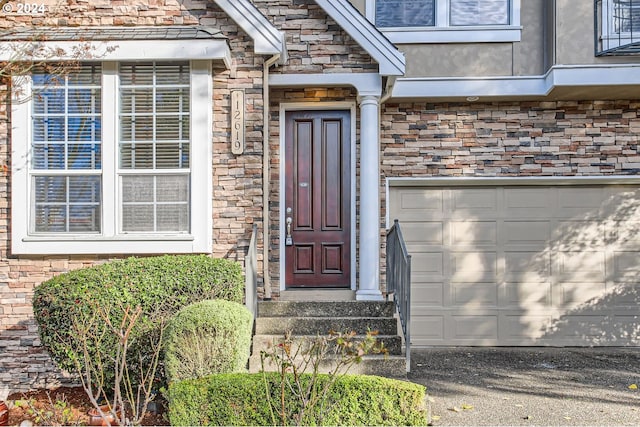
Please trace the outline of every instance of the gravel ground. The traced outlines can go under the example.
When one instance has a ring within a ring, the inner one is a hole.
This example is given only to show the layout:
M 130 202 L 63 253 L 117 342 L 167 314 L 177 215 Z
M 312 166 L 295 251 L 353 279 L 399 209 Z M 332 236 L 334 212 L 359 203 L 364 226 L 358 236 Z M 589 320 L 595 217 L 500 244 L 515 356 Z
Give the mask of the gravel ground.
M 434 399 L 431 405 L 434 426 L 473 426 L 477 425 L 522 426 L 607 426 L 640 425 L 640 348 L 471 348 L 443 349 L 412 350 L 412 367 L 409 380 L 426 386 L 428 394 Z

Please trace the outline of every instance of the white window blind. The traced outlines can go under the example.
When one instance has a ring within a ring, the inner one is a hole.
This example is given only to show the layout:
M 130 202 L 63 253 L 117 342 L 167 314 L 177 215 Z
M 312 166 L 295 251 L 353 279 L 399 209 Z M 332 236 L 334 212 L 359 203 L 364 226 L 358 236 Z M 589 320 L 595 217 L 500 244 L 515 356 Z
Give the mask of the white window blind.
M 640 0 L 613 0 L 612 27 L 615 33 L 628 33 L 633 32 L 635 33 L 640 32 Z
M 509 25 L 509 0 L 450 0 L 450 26 L 500 25 Z
M 120 84 L 120 131 L 119 150 L 120 154 L 121 220 L 121 232 L 189 232 L 190 202 L 190 73 L 189 63 L 121 63 L 119 68 Z
M 101 229 L 101 74 L 100 64 L 80 65 L 78 70 L 66 76 L 52 76 L 43 69 L 36 69 L 32 76 L 32 159 L 30 167 L 32 194 L 30 230 L 37 233 L 59 233 L 76 232 L 99 233 Z
M 435 0 L 376 0 L 376 9 L 375 14 L 377 27 L 412 27 L 435 26 Z

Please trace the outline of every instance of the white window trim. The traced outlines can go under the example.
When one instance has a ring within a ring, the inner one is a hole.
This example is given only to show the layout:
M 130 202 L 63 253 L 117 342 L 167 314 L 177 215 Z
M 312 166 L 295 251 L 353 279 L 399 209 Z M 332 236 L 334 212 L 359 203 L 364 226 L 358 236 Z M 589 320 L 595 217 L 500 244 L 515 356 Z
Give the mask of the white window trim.
M 428 27 L 379 28 L 379 30 L 392 42 L 398 44 L 431 43 L 457 43 L 514 42 L 520 41 L 522 30 L 520 17 L 521 5 L 521 0 L 511 0 L 509 25 L 485 26 L 449 26 L 449 0 L 436 0 L 436 26 Z M 365 7 L 366 18 L 375 25 L 375 0 L 366 0 Z
M 23 89 L 22 93 L 13 92 L 12 97 L 12 129 L 11 136 L 12 158 L 12 203 L 11 207 L 12 245 L 12 254 L 147 254 L 170 253 L 210 253 L 212 246 L 212 166 L 210 161 L 212 154 L 212 105 L 213 93 L 211 60 L 192 60 L 191 65 L 191 190 L 190 233 L 118 234 L 119 191 L 117 170 L 118 136 L 117 105 L 104 93 L 117 93 L 117 62 L 103 62 L 102 189 L 102 232 L 98 234 L 29 234 L 29 221 L 32 213 L 29 198 L 31 193 L 29 167 L 31 160 L 31 116 L 32 103 L 29 97 L 31 90 L 31 78 L 14 77 L 14 86 Z

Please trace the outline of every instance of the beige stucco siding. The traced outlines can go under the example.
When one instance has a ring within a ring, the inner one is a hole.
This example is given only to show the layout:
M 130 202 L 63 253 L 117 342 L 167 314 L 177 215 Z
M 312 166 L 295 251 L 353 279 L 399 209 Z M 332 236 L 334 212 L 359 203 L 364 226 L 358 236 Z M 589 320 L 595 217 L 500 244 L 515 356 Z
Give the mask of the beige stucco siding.
M 611 57 L 595 57 L 594 42 L 594 3 L 591 1 L 557 0 L 555 4 L 555 16 L 556 50 L 555 63 L 565 65 L 621 63 L 640 62 L 640 57 L 635 56 Z

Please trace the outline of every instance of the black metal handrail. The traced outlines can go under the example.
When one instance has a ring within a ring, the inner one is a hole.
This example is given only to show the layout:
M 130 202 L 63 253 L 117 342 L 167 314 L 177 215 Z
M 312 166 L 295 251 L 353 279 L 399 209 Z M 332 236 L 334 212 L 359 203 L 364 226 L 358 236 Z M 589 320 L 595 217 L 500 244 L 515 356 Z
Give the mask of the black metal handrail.
M 411 255 L 408 254 L 398 220 L 396 218 L 393 225 L 387 233 L 386 244 L 386 271 L 387 293 L 392 294 L 399 316 L 405 341 L 406 371 L 410 372 L 410 350 L 411 345 L 410 328 L 411 279 Z
M 255 320 L 257 313 L 257 245 L 257 225 L 254 223 L 252 230 L 251 238 L 245 259 L 245 305 L 251 312 Z

